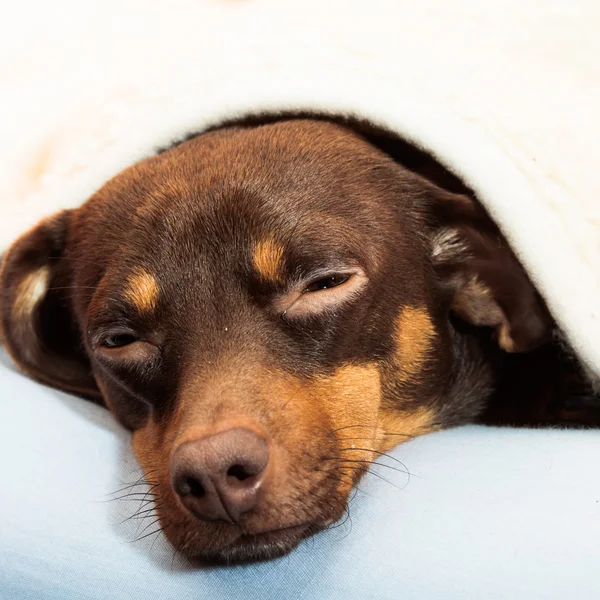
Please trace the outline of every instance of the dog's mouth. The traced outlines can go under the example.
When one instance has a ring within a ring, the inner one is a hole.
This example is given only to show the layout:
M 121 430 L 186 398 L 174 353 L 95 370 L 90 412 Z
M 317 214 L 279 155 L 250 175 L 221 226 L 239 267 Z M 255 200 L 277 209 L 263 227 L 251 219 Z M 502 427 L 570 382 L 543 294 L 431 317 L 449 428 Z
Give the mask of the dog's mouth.
M 250 563 L 275 559 L 291 552 L 305 539 L 327 529 L 342 519 L 347 511 L 347 502 L 340 498 L 335 507 L 330 505 L 327 511 L 320 511 L 317 505 L 311 504 L 314 509 L 297 507 L 296 514 L 281 514 L 279 518 L 269 517 L 268 513 L 252 517 L 237 524 L 220 521 L 214 522 L 205 522 L 187 519 L 183 522 L 174 522 L 169 520 L 169 515 L 163 513 L 162 519 L 173 524 L 163 527 L 164 533 L 174 547 L 189 560 L 200 566 L 204 563 L 217 564 Z
M 161 528 L 169 541 L 179 552 L 194 564 L 200 566 L 204 563 L 225 564 L 258 562 L 278 558 L 292 551 L 305 539 L 329 528 L 342 519 L 348 510 L 348 495 L 328 486 L 318 491 L 307 491 L 304 503 L 297 499 L 293 501 L 284 494 L 268 501 L 263 511 L 253 513 L 241 518 L 239 522 L 227 522 L 222 520 L 206 521 L 195 518 L 169 495 L 156 498 L 159 507 L 157 511 L 161 522 Z
M 285 555 L 295 548 L 302 540 L 322 530 L 324 526 L 308 523 L 304 523 L 256 533 L 245 533 L 240 530 L 229 540 L 223 545 L 217 548 L 206 548 L 188 549 L 187 553 L 189 559 L 195 562 L 213 564 L 248 563 L 270 560 Z

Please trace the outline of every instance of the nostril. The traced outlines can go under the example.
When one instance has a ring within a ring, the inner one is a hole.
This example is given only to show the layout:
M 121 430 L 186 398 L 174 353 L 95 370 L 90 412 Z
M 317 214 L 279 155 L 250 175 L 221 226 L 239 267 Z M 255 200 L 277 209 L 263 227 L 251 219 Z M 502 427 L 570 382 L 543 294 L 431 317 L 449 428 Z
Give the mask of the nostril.
M 204 487 L 199 480 L 191 477 L 187 477 L 186 482 L 187 486 L 189 486 L 190 491 L 189 493 L 193 496 L 198 498 L 202 498 L 206 492 Z
M 227 474 L 228 477 L 232 477 L 240 481 L 244 481 L 249 478 L 253 476 L 254 474 L 247 471 L 247 470 L 242 464 L 236 464 L 228 469 Z
M 197 479 L 192 477 L 186 477 L 181 479 L 177 486 L 176 492 L 181 496 L 185 496 L 190 495 L 197 498 L 203 498 L 206 492 L 204 487 L 201 482 Z
M 266 488 L 265 482 L 269 458 L 269 447 L 266 440 L 251 430 L 242 428 L 233 428 L 210 435 L 184 442 L 176 448 L 171 459 L 171 485 L 185 509 L 198 518 L 205 521 L 226 521 L 230 523 L 238 522 L 241 515 L 250 511 L 260 502 Z

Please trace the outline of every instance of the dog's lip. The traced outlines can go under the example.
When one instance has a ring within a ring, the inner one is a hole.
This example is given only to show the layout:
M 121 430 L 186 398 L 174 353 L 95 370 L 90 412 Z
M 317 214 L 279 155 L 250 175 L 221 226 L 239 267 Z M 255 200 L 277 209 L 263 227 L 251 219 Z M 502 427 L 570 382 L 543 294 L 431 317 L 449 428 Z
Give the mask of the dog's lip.
M 233 546 L 240 545 L 247 543 L 257 544 L 264 543 L 268 543 L 276 539 L 283 537 L 289 540 L 294 539 L 300 539 L 307 530 L 315 525 L 307 522 L 299 524 L 274 528 L 263 530 L 250 531 L 238 528 L 238 534 L 217 550 L 222 551 Z
M 243 552 L 240 560 L 245 561 L 261 560 L 265 558 L 261 553 L 261 548 L 268 548 L 267 552 L 272 552 L 269 548 L 272 544 L 283 544 L 289 548 L 283 552 L 289 551 L 298 544 L 315 525 L 307 522 L 300 524 L 252 532 L 246 531 L 234 525 L 227 526 L 230 531 L 237 528 L 237 534 L 226 542 L 217 546 L 198 548 L 189 555 L 191 559 L 220 561 L 225 560 L 229 563 L 231 559 L 226 556 L 231 552 Z
M 249 538 L 258 538 L 258 537 L 275 533 L 302 533 L 308 529 L 312 525 L 309 523 L 303 523 L 299 524 L 275 528 L 253 532 L 247 531 L 242 531 L 240 537 L 248 539 Z
M 277 558 L 286 554 L 291 551 L 307 536 L 307 532 L 312 532 L 312 524 L 305 524 L 268 530 L 258 534 L 242 534 L 229 542 L 220 546 L 210 548 L 200 547 L 188 554 L 189 559 L 203 565 L 208 564 L 231 564 L 236 563 L 245 564 Z

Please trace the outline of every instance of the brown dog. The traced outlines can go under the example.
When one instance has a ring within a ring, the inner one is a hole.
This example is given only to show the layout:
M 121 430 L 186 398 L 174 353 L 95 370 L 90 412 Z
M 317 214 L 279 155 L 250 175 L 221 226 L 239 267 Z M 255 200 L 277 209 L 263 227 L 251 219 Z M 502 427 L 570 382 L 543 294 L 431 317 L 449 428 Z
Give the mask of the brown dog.
M 297 119 L 256 126 L 231 126 L 195 137 L 120 173 L 79 209 L 56 214 L 19 239 L 8 252 L 0 274 L 2 334 L 7 350 L 26 373 L 44 383 L 102 401 L 133 434 L 133 447 L 152 487 L 161 524 L 170 542 L 187 555 L 228 561 L 268 558 L 288 551 L 306 536 L 336 521 L 344 512 L 350 491 L 376 457 L 412 436 L 474 420 L 485 408 L 502 355 L 536 348 L 547 340 L 553 325 L 544 306 L 512 252 L 483 209 L 469 195 L 453 193 L 410 171 L 355 131 L 327 121 Z

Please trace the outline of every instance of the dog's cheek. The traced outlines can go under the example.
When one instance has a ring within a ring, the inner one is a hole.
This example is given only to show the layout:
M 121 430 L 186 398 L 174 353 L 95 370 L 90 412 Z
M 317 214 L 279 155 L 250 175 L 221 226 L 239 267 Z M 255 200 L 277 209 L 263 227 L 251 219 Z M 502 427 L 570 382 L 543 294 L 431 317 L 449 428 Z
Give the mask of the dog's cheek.
M 402 402 L 395 405 L 385 396 L 382 375 L 383 369 L 375 363 L 358 366 L 346 366 L 338 369 L 333 376 L 318 382 L 316 391 L 322 400 L 321 405 L 331 422 L 333 435 L 336 440 L 341 464 L 349 471 L 349 466 L 369 463 L 378 457 L 380 452 L 386 452 L 403 442 L 436 429 L 435 409 L 427 405 L 415 405 L 413 399 L 403 409 Z M 395 374 L 401 381 L 418 380 L 435 337 L 433 325 L 423 313 L 418 313 L 409 327 L 404 319 L 402 327 L 404 341 L 403 350 L 411 347 L 411 352 L 405 355 L 394 368 Z M 407 337 L 409 331 L 415 333 L 409 343 Z
M 379 369 L 377 363 L 341 366 L 331 377 L 317 378 L 314 384 L 313 395 L 320 399 L 321 407 L 327 414 L 332 427 L 332 432 L 337 433 L 357 428 L 366 429 L 372 429 L 376 427 L 377 415 L 381 401 L 381 382 Z
M 326 448 L 321 464 L 331 472 L 341 475 L 336 491 L 339 498 L 345 498 L 373 461 L 378 458 L 380 452 L 385 452 L 402 442 L 432 430 L 435 426 L 435 409 L 409 402 L 405 404 L 392 402 L 386 395 L 383 378 L 389 377 L 389 369 L 376 362 L 357 365 L 345 365 L 338 368 L 332 375 L 316 377 L 309 383 L 298 383 L 298 391 L 291 390 L 287 393 L 291 399 L 285 420 L 290 426 L 286 428 L 285 443 L 287 447 L 308 447 L 315 453 L 315 448 Z M 412 356 L 404 356 L 403 366 L 395 363 L 392 376 L 406 379 L 410 376 L 417 379 L 433 337 L 433 326 L 420 331 L 421 343 L 414 339 Z M 420 313 L 411 329 L 416 330 L 417 323 L 423 325 L 423 317 Z
M 424 307 L 405 306 L 400 309 L 394 322 L 393 339 L 394 352 L 390 356 L 384 369 L 382 399 L 378 414 L 378 424 L 379 434 L 375 448 L 379 452 L 387 452 L 403 442 L 438 429 L 437 416 L 437 407 L 439 398 L 444 392 L 445 373 L 447 367 L 443 350 L 449 343 L 435 324 L 430 312 Z
M 121 389 L 113 382 L 106 377 L 99 373 L 98 369 L 94 369 L 95 378 L 105 404 L 114 416 L 123 426 L 132 431 L 138 430 L 147 424 L 151 416 L 150 408 L 147 404 Z
M 330 442 L 334 443 L 334 454 L 324 461 L 330 471 L 339 475 L 341 481 L 336 490 L 341 500 L 346 500 L 353 487 L 365 473 L 369 466 L 377 457 L 376 449 L 380 443 L 382 432 L 378 419 L 382 398 L 381 374 L 379 365 L 373 362 L 360 365 L 346 365 L 337 369 L 332 376 L 319 378 L 313 383 L 312 396 L 318 401 L 320 409 L 325 415 L 330 427 L 327 433 Z
M 417 407 L 409 411 L 404 411 L 392 409 L 381 409 L 379 417 L 379 425 L 382 432 L 377 449 L 378 452 L 387 453 L 395 447 L 418 436 L 433 432 L 440 428 L 437 422 L 437 412 L 432 406 Z

